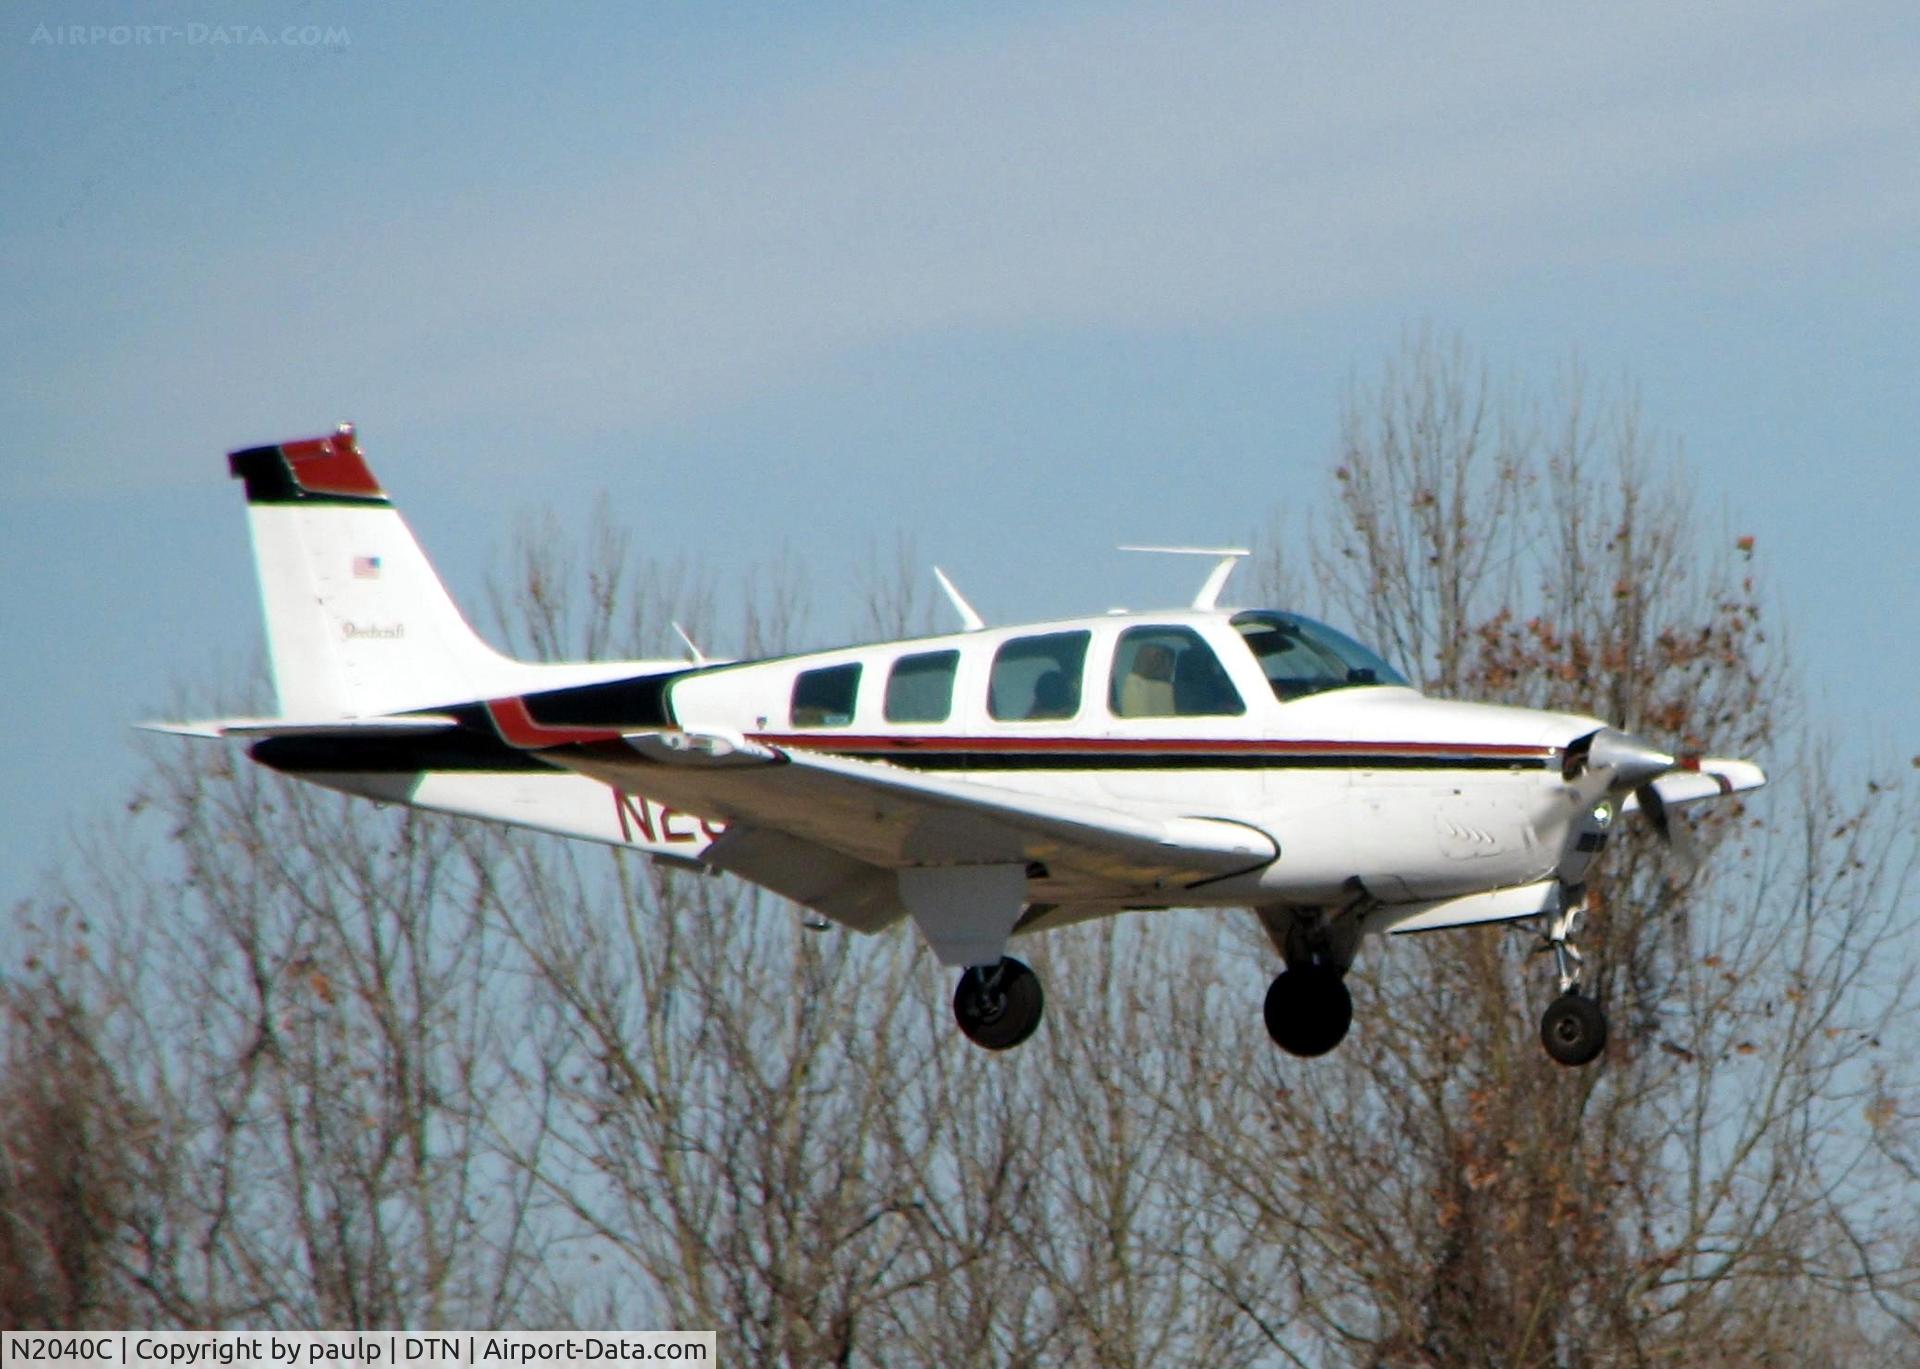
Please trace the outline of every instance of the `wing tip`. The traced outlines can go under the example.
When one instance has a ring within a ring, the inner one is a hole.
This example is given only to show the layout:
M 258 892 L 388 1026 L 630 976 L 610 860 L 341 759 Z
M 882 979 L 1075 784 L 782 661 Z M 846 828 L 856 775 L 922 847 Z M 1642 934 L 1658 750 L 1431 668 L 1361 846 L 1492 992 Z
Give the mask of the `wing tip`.
M 159 720 L 138 720 L 131 725 L 134 729 L 158 734 L 217 739 L 225 735 L 218 721 L 196 721 L 182 722 Z

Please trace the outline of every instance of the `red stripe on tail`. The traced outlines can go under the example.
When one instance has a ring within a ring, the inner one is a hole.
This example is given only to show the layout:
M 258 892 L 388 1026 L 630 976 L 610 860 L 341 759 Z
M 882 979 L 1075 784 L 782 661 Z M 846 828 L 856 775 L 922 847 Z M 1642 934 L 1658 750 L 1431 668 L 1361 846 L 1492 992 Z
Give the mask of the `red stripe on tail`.
M 358 449 L 357 436 L 352 426 L 343 424 L 337 432 L 327 437 L 282 443 L 280 448 L 298 485 L 307 492 L 358 497 L 383 498 L 385 494 Z

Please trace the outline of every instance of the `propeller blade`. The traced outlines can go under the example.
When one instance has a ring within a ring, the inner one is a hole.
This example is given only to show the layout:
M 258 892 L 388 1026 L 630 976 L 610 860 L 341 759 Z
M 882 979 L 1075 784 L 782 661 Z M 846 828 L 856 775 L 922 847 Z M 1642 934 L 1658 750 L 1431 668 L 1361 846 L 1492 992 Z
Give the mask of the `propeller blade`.
M 1638 806 L 1674 859 L 1678 876 L 1684 882 L 1692 879 L 1701 867 L 1700 851 L 1690 826 L 1667 806 L 1654 784 L 1648 783 L 1635 788 L 1634 795 Z

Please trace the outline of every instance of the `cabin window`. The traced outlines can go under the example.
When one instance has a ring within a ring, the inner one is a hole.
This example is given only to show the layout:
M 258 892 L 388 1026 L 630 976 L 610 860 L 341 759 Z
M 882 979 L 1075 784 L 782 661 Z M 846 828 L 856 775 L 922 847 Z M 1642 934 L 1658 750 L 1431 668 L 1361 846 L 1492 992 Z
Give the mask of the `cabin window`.
M 957 649 L 907 655 L 896 660 L 889 675 L 884 702 L 884 717 L 890 723 L 936 723 L 946 721 L 951 713 L 952 697 L 959 656 Z
M 1070 719 L 1079 712 L 1085 656 L 1090 635 L 1086 630 L 1013 638 L 1002 645 L 994 657 L 989 688 L 989 715 L 1004 722 Z
M 1121 635 L 1115 653 L 1108 700 L 1113 715 L 1122 718 L 1210 716 L 1238 716 L 1245 713 L 1244 703 L 1213 652 L 1195 631 L 1181 626 L 1132 627 Z
M 858 662 L 802 672 L 796 677 L 791 700 L 791 720 L 794 727 L 844 727 L 852 724 L 862 667 Z

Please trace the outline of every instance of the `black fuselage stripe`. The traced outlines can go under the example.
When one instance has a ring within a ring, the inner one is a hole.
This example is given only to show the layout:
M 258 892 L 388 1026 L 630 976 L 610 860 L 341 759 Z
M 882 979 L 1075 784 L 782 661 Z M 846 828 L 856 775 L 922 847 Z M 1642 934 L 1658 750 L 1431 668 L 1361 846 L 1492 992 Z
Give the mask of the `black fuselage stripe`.
M 1554 758 L 1504 755 L 1458 755 L 1352 751 L 1279 753 L 1257 750 L 1066 750 L 934 749 L 918 746 L 877 749 L 810 747 L 804 752 L 874 761 L 913 770 L 954 772 L 1251 771 L 1311 770 L 1532 771 L 1554 768 Z M 284 772 L 361 772 L 366 773 L 542 771 L 553 768 L 536 753 L 507 746 L 485 724 L 478 710 L 454 710 L 466 725 L 455 731 L 420 737 L 318 736 L 274 738 L 255 743 L 250 752 L 257 761 Z
M 490 736 L 465 730 L 423 737 L 394 738 L 327 736 L 269 738 L 255 743 L 248 749 L 252 759 L 282 773 L 343 773 L 398 774 L 427 772 L 504 773 L 554 770 L 533 753 L 513 748 Z
M 1256 753 L 1178 752 L 1126 753 L 1000 752 L 933 752 L 918 750 L 891 750 L 884 753 L 832 752 L 849 758 L 881 761 L 897 766 L 919 770 L 1013 771 L 1018 770 L 1144 770 L 1167 771 L 1216 770 L 1538 770 L 1552 767 L 1551 758 L 1472 756 L 1419 756 L 1359 753 L 1281 755 Z

